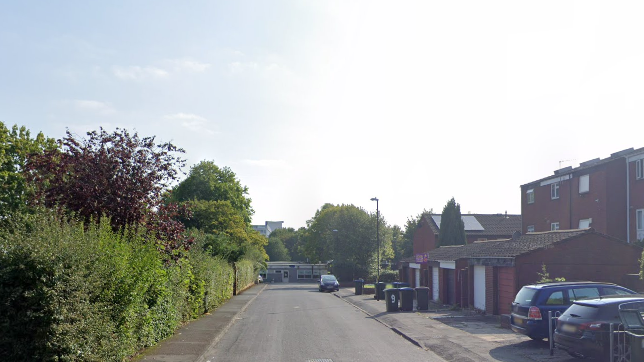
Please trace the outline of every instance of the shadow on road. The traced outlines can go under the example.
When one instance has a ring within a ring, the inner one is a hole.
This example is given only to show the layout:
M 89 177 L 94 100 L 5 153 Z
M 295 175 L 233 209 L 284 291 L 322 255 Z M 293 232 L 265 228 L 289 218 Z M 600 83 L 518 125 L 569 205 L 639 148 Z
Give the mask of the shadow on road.
M 550 360 L 558 362 L 568 362 L 579 361 L 579 360 L 569 356 L 562 351 L 556 350 L 553 357 L 549 357 L 549 345 L 547 341 L 533 341 L 531 340 L 522 342 L 506 345 L 492 349 L 489 353 L 496 361 L 507 362 L 515 362 L 517 359 L 517 355 L 533 356 L 543 356 L 543 360 Z

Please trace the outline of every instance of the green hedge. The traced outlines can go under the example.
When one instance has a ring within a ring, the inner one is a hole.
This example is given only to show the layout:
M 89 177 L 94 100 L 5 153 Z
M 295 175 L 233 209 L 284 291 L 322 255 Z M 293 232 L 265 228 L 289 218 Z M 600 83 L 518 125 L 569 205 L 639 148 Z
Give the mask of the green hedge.
M 248 260 L 242 260 L 235 263 L 236 277 L 235 285 L 236 287 L 235 294 L 237 294 L 248 288 L 250 285 L 254 284 L 258 277 L 258 275 L 255 270 L 253 262 Z
M 123 361 L 144 347 L 150 346 L 171 335 L 181 323 L 216 307 L 232 296 L 234 269 L 224 261 L 212 257 L 197 248 L 189 253 L 187 258 L 176 264 L 166 265 L 155 248 L 144 241 L 140 234 L 133 232 L 113 233 L 109 221 L 102 221 L 99 227 L 65 223 L 50 215 L 36 215 L 28 224 L 30 230 L 23 229 L 0 239 L 0 361 Z

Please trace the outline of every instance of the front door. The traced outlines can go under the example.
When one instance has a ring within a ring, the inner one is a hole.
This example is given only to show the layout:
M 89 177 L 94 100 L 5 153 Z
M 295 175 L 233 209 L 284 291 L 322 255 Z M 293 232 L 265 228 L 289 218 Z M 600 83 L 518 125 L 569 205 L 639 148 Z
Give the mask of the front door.
M 285 283 L 288 283 L 289 281 L 289 271 L 285 270 L 283 272 L 283 277 L 282 281 Z

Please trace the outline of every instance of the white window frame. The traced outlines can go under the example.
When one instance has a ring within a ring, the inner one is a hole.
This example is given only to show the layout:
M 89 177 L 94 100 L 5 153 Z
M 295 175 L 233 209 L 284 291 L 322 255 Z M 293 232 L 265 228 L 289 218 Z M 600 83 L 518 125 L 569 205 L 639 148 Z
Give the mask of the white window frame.
M 560 229 L 560 225 L 559 222 L 554 222 L 552 223 L 551 224 L 551 231 L 556 231 Z
M 551 184 L 551 199 L 559 199 L 559 187 L 560 189 L 559 182 L 558 182 Z
M 583 229 L 588 228 L 591 226 L 592 222 L 592 218 L 587 218 L 589 219 L 580 219 L 579 224 L 579 229 Z M 588 224 L 586 225 L 581 225 L 583 224 Z
M 297 279 L 312 279 L 312 270 L 309 268 L 303 268 L 297 270 Z
M 636 178 L 637 180 L 642 179 L 644 178 L 644 167 L 643 163 L 644 161 L 642 159 L 634 161 L 636 162 Z
M 580 194 L 589 192 L 589 174 L 580 176 L 579 181 L 579 192 Z
M 527 230 L 528 233 L 531 233 L 535 231 L 535 229 L 534 225 L 528 225 L 526 230 Z
M 535 200 L 534 195 L 534 189 L 530 189 L 526 191 L 527 197 L 527 203 L 530 204 L 534 203 Z
M 638 231 L 644 231 L 644 209 L 640 209 L 636 210 L 636 227 Z

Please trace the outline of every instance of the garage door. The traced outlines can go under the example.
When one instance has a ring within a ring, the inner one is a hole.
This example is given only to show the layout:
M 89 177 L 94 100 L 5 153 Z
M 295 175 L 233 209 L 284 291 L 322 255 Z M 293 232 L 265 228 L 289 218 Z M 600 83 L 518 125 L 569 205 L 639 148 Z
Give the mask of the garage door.
M 486 299 L 485 288 L 485 266 L 474 266 L 474 307 L 480 310 L 485 311 L 485 303 Z
M 438 267 L 432 267 L 432 296 L 434 301 L 437 301 L 439 298 L 439 271 Z
M 498 281 L 499 299 L 499 303 L 498 310 L 499 314 L 509 314 L 511 309 L 511 305 L 514 300 L 516 292 L 515 284 L 515 275 L 513 267 L 498 267 Z

